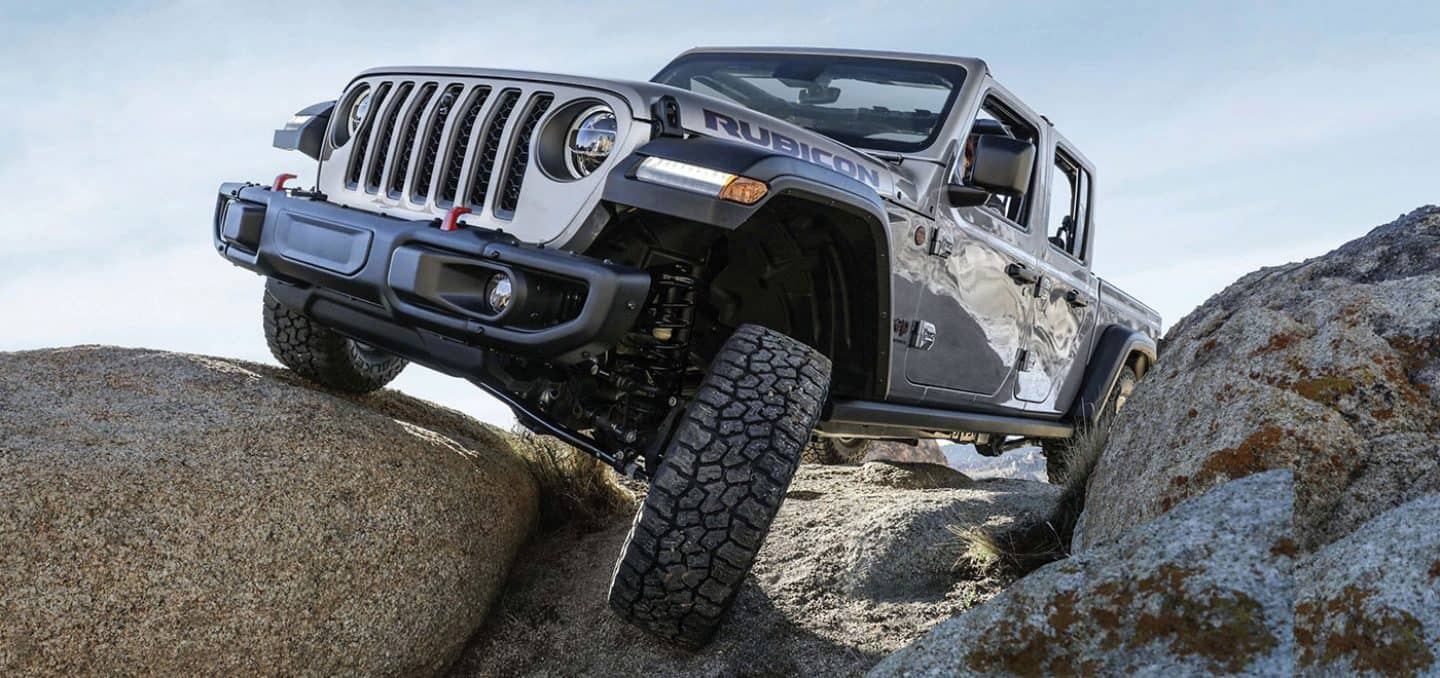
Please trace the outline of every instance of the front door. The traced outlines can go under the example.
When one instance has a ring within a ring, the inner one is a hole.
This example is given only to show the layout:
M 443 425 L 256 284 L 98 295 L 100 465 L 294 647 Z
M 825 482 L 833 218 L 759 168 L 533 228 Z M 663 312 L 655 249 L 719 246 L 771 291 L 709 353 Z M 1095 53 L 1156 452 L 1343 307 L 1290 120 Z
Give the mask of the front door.
M 1031 335 L 1031 304 L 1024 285 L 1011 276 L 1025 276 L 1037 266 L 1024 247 L 1027 234 L 1015 228 L 1004 217 L 985 207 L 953 209 L 937 222 L 930 253 L 922 278 L 923 282 L 906 366 L 907 378 L 914 383 L 947 389 L 984 398 L 994 397 L 1009 380 Z M 948 257 L 934 253 L 934 247 L 949 248 Z M 937 394 L 937 402 L 956 399 Z
M 988 404 L 1004 408 L 1023 408 L 1009 387 L 1031 341 L 1034 307 L 1031 296 L 1038 278 L 1038 263 L 1031 253 L 1032 236 L 1028 224 L 1032 205 L 1026 195 L 994 196 L 983 206 L 962 208 L 940 207 L 920 278 L 922 289 L 913 321 L 916 325 L 905 365 L 909 382 L 930 387 L 925 400 L 938 405 Z M 986 95 L 965 144 L 975 134 L 1004 134 L 1040 145 L 1039 127 L 997 88 Z M 952 169 L 951 182 L 966 182 L 969 151 L 960 151 Z M 1038 183 L 1038 172 L 1032 171 L 1031 192 Z

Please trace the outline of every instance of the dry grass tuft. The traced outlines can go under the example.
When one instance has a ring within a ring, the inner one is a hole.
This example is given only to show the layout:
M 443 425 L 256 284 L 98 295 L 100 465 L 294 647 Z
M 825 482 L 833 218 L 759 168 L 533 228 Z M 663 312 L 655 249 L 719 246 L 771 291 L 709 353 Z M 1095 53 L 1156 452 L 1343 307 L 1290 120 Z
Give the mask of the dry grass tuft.
M 994 540 L 992 532 L 979 527 L 964 527 L 957 525 L 949 525 L 945 528 L 954 536 L 958 549 L 958 554 L 951 568 L 957 571 L 987 572 L 999 565 L 1003 557 L 1002 549 Z
M 1044 565 L 1069 556 L 1076 524 L 1084 507 L 1088 482 L 1109 440 L 1112 419 L 1108 417 L 1099 425 L 1082 429 L 1066 450 L 1066 479 L 1057 503 L 1048 516 L 1011 527 L 990 530 L 974 527 L 951 526 L 947 528 L 958 538 L 959 554 L 956 565 L 990 569 L 1003 575 L 1021 577 Z
M 959 541 L 960 553 L 955 564 L 955 569 L 991 574 L 1001 579 L 1017 578 L 1067 555 L 1058 548 L 1058 538 L 1049 522 L 1040 521 L 1004 529 L 988 529 L 976 527 L 965 529 L 953 525 L 949 528 Z
M 612 517 L 631 514 L 636 508 L 636 496 L 619 484 L 617 474 L 607 465 L 551 436 L 540 435 L 517 426 L 510 434 L 512 447 L 526 464 L 537 482 L 540 494 L 540 516 L 542 528 L 551 529 L 569 525 L 586 531 L 608 525 Z

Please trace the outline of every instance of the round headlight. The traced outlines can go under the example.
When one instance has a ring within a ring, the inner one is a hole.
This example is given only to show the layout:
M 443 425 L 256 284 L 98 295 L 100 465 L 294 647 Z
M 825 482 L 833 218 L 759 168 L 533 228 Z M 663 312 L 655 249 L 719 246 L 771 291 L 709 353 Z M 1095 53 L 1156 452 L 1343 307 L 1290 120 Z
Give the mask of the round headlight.
M 614 113 L 608 107 L 597 105 L 582 112 L 576 117 L 569 130 L 566 139 L 566 165 L 573 178 L 579 179 L 589 175 L 601 165 L 612 151 L 615 143 L 617 128 L 617 121 Z
M 513 284 L 509 276 L 505 273 L 496 273 L 487 282 L 485 294 L 487 304 L 494 313 L 502 313 L 511 304 L 513 293 Z
M 353 101 L 347 115 L 347 124 L 350 135 L 355 135 L 368 112 L 371 101 L 371 92 L 367 89 L 357 96 Z

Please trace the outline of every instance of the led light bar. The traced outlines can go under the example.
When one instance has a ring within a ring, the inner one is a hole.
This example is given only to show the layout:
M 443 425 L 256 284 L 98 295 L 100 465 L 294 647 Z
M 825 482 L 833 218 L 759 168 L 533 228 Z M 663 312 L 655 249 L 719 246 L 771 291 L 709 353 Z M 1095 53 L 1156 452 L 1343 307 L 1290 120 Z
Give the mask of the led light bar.
M 768 187 L 762 182 L 717 170 L 654 156 L 643 159 L 636 171 L 636 179 L 746 204 L 754 204 L 768 192 Z

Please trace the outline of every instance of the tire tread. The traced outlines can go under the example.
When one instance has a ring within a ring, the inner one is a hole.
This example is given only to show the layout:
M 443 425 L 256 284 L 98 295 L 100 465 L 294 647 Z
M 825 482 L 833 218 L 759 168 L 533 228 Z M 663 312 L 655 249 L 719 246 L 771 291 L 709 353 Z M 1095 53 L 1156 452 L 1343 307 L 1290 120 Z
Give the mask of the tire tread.
M 320 325 L 310 318 L 287 307 L 267 291 L 264 296 L 263 313 L 264 332 L 270 352 L 279 362 L 306 379 L 343 392 L 361 394 L 379 389 L 394 379 L 408 364 L 404 359 L 393 356 L 372 360 L 363 355 L 354 341 Z
M 752 566 L 785 495 L 829 391 L 830 361 L 823 354 L 785 335 L 758 326 L 744 325 L 731 336 L 713 360 L 711 369 L 680 421 L 618 559 L 609 597 L 610 605 L 627 621 L 684 647 L 700 647 L 709 641 Z

